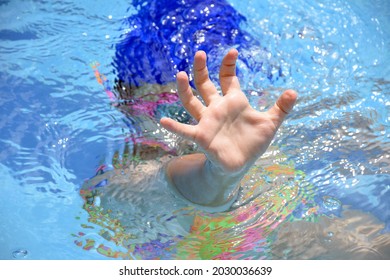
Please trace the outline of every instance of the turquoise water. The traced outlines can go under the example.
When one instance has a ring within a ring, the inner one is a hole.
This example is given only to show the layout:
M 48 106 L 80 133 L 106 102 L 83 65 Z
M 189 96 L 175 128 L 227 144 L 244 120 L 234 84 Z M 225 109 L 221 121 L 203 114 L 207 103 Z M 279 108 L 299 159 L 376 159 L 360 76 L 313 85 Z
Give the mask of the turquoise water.
M 30 1 L 0 1 L 1 22 L 0 27 L 0 174 L 2 181 L 0 200 L 0 259 L 108 259 L 107 248 L 116 253 L 116 258 L 230 258 L 281 259 L 390 258 L 389 238 L 390 222 L 390 142 L 389 114 L 390 72 L 390 5 L 385 1 L 295 1 L 229 1 L 248 20 L 244 27 L 270 52 L 269 63 L 283 69 L 284 77 L 274 82 L 240 64 L 244 78 L 241 83 L 253 105 L 262 110 L 272 104 L 282 88 L 295 88 L 300 95 L 298 104 L 276 138 L 264 160 L 264 169 L 252 178 L 261 191 L 251 193 L 247 204 L 231 213 L 211 216 L 204 213 L 196 213 L 202 223 L 217 226 L 211 235 L 200 227 L 187 236 L 165 227 L 172 214 L 158 209 L 134 210 L 130 230 L 136 238 L 117 243 L 107 237 L 107 226 L 89 220 L 91 213 L 84 210 L 80 189 L 86 179 L 91 178 L 102 163 L 110 165 L 115 151 L 123 149 L 125 139 L 131 135 L 121 113 L 111 106 L 103 87 L 97 82 L 91 64 L 100 62 L 99 70 L 110 81 L 114 81 L 113 66 L 114 47 L 123 32 L 122 20 L 136 11 L 125 1 L 99 1 L 69 1 L 57 3 Z M 220 241 L 217 247 L 200 242 L 204 237 Z M 183 217 L 188 209 L 174 214 Z M 270 178 L 261 182 L 265 173 Z M 150 197 L 151 203 L 160 199 Z

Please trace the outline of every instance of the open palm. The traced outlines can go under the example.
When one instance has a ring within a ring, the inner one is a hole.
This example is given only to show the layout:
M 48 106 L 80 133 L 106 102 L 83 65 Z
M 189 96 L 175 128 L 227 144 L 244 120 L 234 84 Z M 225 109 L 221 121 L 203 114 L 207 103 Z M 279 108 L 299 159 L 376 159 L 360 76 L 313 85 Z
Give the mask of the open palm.
M 236 61 L 239 53 L 233 48 L 227 53 L 222 62 L 219 75 L 222 95 L 218 93 L 217 89 L 210 80 L 206 63 L 206 54 L 202 51 L 197 52 L 194 59 L 194 75 L 195 85 L 204 102 L 203 104 L 194 94 L 189 84 L 187 73 L 183 72 L 178 73 L 177 77 L 178 93 L 185 108 L 197 121 L 197 125 L 189 125 L 180 123 L 168 118 L 161 119 L 162 126 L 168 130 L 191 140 L 199 145 L 213 164 L 220 167 L 226 172 L 239 172 L 248 166 L 252 165 L 254 161 L 266 151 L 282 121 L 294 105 L 297 95 L 293 90 L 287 90 L 281 95 L 273 107 L 266 112 L 259 112 L 251 107 L 245 95 L 241 90 L 236 73 Z

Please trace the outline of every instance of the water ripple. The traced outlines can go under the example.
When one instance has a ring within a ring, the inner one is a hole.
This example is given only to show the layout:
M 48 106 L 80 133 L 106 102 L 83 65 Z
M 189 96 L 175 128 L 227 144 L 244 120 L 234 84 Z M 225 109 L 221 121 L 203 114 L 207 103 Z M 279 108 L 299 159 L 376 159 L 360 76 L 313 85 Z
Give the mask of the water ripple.
M 390 219 L 389 202 L 390 150 L 389 115 L 388 44 L 386 35 L 389 29 L 374 17 L 366 17 L 359 13 L 354 5 L 344 1 L 234 1 L 235 7 L 249 19 L 243 26 L 262 45 L 251 52 L 243 50 L 241 55 L 267 61 L 257 73 L 239 63 L 244 91 L 257 97 L 250 100 L 259 108 L 267 109 L 285 87 L 292 87 L 300 93 L 298 104 L 277 135 L 269 156 L 264 158 L 255 174 L 247 180 L 239 202 L 233 210 L 227 213 L 210 214 L 176 205 L 174 201 L 158 195 L 159 185 L 149 193 L 141 183 L 131 196 L 131 203 L 125 203 L 122 209 L 112 209 L 112 221 L 97 211 L 83 221 L 78 240 L 85 250 L 95 250 L 106 256 L 122 258 L 239 258 L 243 259 L 284 258 L 388 258 Z M 0 63 L 3 67 L 0 73 L 0 130 L 0 157 L 2 164 L 11 169 L 12 185 L 28 196 L 15 199 L 35 198 L 24 203 L 24 209 L 33 209 L 39 225 L 64 220 L 57 216 L 58 205 L 80 205 L 77 189 L 103 163 L 113 164 L 113 156 L 124 152 L 126 140 L 146 135 L 161 140 L 171 148 L 179 146 L 178 139 L 161 131 L 154 120 L 124 115 L 110 105 L 103 91 L 97 83 L 89 65 L 98 59 L 109 81 L 116 80 L 112 68 L 113 46 L 126 31 L 119 28 L 123 18 L 136 12 L 135 8 L 128 9 L 126 1 L 103 2 L 93 6 L 89 1 L 66 1 L 51 3 L 44 1 L 9 1 L 2 6 L 2 20 L 8 24 L 0 27 Z M 13 258 L 29 258 L 29 249 L 9 250 Z M 264 80 L 263 72 L 281 70 L 283 74 L 276 80 Z M 126 189 L 128 183 L 123 183 L 114 196 L 121 199 L 119 190 Z M 127 220 L 122 229 L 116 219 Z M 187 147 L 185 142 L 178 152 L 185 153 Z M 130 148 L 139 153 L 139 146 L 135 144 Z

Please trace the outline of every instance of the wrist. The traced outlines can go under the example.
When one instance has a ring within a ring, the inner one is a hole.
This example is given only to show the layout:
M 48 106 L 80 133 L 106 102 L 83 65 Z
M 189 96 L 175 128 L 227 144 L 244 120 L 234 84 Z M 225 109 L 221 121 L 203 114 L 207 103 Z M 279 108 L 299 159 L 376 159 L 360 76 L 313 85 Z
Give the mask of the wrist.
M 165 172 L 169 186 L 175 195 L 198 208 L 211 212 L 227 211 L 235 201 L 238 194 L 239 187 L 239 183 L 242 177 L 241 174 L 230 174 L 226 172 L 207 158 L 204 154 L 194 154 L 172 159 L 165 167 Z
M 208 182 L 213 182 L 213 185 L 209 187 L 213 188 L 213 192 L 215 195 L 214 203 L 227 203 L 236 198 L 239 188 L 241 180 L 245 173 L 246 172 L 228 172 L 224 171 L 224 169 L 217 165 L 207 158 L 204 165 L 204 171 L 205 177 Z

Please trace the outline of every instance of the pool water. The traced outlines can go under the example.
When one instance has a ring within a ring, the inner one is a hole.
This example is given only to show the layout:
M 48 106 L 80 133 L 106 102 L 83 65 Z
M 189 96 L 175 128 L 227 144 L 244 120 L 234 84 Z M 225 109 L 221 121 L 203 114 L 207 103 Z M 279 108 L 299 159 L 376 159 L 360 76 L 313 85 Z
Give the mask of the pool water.
M 129 6 L 129 1 L 73 1 L 47 2 L 14 0 L 0 2 L 0 105 L 0 175 L 2 179 L 0 201 L 0 259 L 332 259 L 390 259 L 390 80 L 390 4 L 384 0 L 358 1 L 228 1 L 245 19 L 240 26 L 259 46 L 242 51 L 239 68 L 242 87 L 255 109 L 264 110 L 272 104 L 283 89 L 292 88 L 299 92 L 299 99 L 294 111 L 282 126 L 270 148 L 243 180 L 239 200 L 229 212 L 211 214 L 177 202 L 163 187 L 164 183 L 156 174 L 145 180 L 134 175 L 134 170 L 145 173 L 143 159 L 128 156 L 143 145 L 155 152 L 174 149 L 180 154 L 197 148 L 171 135 L 162 133 L 156 124 L 161 115 L 171 115 L 183 121 L 191 121 L 172 95 L 154 95 L 125 114 L 115 106 L 114 84 L 117 77 L 114 60 L 117 45 L 131 29 L 123 20 L 136 14 L 139 7 Z M 99 198 L 88 204 L 94 189 L 105 189 L 109 183 L 121 190 L 132 184 L 128 200 L 110 202 L 110 208 L 101 208 Z M 229 46 L 219 46 L 208 60 L 217 66 L 220 58 Z M 140 143 L 128 139 L 144 139 Z M 259 67 L 259 56 L 264 63 Z

